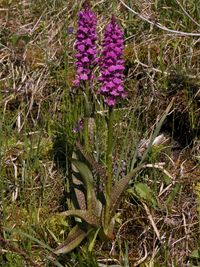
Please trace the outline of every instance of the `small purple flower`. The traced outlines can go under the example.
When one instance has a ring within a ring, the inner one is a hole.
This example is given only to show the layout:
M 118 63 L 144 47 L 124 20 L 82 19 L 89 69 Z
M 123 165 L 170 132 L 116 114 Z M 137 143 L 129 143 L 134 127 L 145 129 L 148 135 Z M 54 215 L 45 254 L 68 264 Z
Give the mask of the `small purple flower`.
M 73 34 L 74 28 L 72 27 L 68 27 L 67 32 L 69 35 L 72 34 Z
M 116 104 L 118 99 L 127 97 L 123 87 L 124 81 L 124 75 L 123 73 L 125 68 L 124 65 L 123 53 L 124 45 L 124 37 L 123 33 L 114 16 L 113 15 L 111 22 L 106 26 L 105 32 L 104 39 L 102 44 L 103 48 L 100 64 L 101 75 L 99 80 L 102 84 L 101 89 L 97 92 L 104 96 L 105 103 L 109 106 L 113 106 Z
M 83 6 L 83 10 L 79 12 L 78 17 L 78 27 L 75 45 L 75 49 L 77 50 L 75 57 L 77 60 L 75 64 L 76 66 L 76 76 L 74 82 L 73 81 L 74 86 L 79 86 L 82 80 L 83 81 L 91 81 L 93 76 L 92 73 L 93 69 L 97 62 L 97 58 L 96 39 L 97 39 L 96 28 L 97 20 L 95 15 L 91 9 L 90 8 L 88 1 L 86 1 Z
M 73 130 L 75 132 L 73 133 L 77 133 L 80 132 L 83 128 L 84 122 L 82 118 L 80 119 L 79 120 Z

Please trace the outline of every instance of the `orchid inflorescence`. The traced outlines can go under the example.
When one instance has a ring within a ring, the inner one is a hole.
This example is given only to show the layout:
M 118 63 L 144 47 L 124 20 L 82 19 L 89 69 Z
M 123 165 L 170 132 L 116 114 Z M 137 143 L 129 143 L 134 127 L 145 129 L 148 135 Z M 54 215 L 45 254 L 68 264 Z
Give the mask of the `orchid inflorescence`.
M 76 66 L 76 77 L 73 83 L 75 86 L 79 86 L 82 81 L 92 81 L 93 77 L 94 77 L 93 72 L 94 67 L 99 64 L 101 74 L 99 79 L 101 86 L 97 93 L 103 96 L 105 103 L 109 106 L 114 106 L 117 102 L 118 99 L 127 97 L 124 89 L 124 75 L 123 73 L 125 68 L 124 65 L 123 53 L 124 45 L 124 37 L 123 32 L 121 28 L 118 24 L 116 19 L 113 15 L 111 21 L 106 27 L 104 38 L 102 44 L 102 49 L 101 54 L 99 58 L 97 56 L 97 50 L 96 43 L 97 37 L 96 28 L 97 24 L 97 20 L 96 16 L 90 8 L 88 2 L 85 2 L 83 11 L 80 11 L 78 17 L 78 28 L 75 46 L 76 52 L 75 57 L 77 60 L 75 64 Z
M 94 67 L 97 62 L 97 58 L 96 39 L 97 41 L 96 27 L 97 21 L 96 16 L 90 8 L 88 3 L 86 2 L 84 5 L 84 10 L 79 12 L 78 17 L 78 28 L 76 40 L 75 44 L 75 48 L 78 52 L 74 55 L 78 62 L 75 63 L 76 67 L 76 77 L 73 83 L 74 83 L 75 86 L 79 86 L 81 81 L 91 81 L 92 77 L 92 71 Z
M 101 81 L 102 85 L 99 91 L 99 93 L 105 97 L 105 101 L 108 106 L 114 106 L 119 98 L 123 98 L 126 97 L 126 92 L 125 94 L 123 86 L 124 80 L 124 75 L 123 73 L 125 68 L 124 65 L 124 59 L 122 58 L 123 54 L 124 44 L 124 38 L 123 33 L 116 20 L 113 15 L 111 22 L 107 25 L 103 42 L 103 48 L 101 60 L 100 62 L 101 76 L 99 79 Z

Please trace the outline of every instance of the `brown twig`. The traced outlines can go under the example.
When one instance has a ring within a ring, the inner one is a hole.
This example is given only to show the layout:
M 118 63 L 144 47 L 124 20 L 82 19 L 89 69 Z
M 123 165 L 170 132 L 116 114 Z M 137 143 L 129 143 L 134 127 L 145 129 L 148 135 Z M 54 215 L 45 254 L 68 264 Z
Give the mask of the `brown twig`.
M 131 8 L 124 2 L 121 0 L 120 0 L 121 4 L 125 7 L 131 12 L 135 15 L 137 16 L 142 20 L 152 25 L 157 27 L 158 28 L 163 30 L 177 35 L 186 36 L 190 36 L 199 37 L 200 35 L 200 33 L 196 32 L 197 33 L 187 32 L 186 32 L 175 30 L 168 28 L 165 26 L 157 22 L 153 21 L 150 20 L 141 14 L 137 12 Z

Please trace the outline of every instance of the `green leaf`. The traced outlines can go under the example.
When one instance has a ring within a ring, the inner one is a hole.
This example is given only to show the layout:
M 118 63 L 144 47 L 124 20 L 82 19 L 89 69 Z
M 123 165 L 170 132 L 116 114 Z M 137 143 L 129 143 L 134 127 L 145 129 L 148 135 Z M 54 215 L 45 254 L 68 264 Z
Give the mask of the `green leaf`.
M 154 196 L 153 192 L 149 186 L 143 183 L 136 183 L 134 186 L 136 192 L 138 196 L 142 199 L 152 203 L 155 207 L 157 203 L 155 196 L 154 198 Z
M 171 205 L 171 204 L 175 198 L 179 193 L 179 190 L 180 192 L 182 186 L 180 185 L 182 184 L 176 184 L 173 188 L 173 189 L 170 193 L 168 197 L 165 202 L 165 203 L 169 208 Z
M 193 250 L 189 256 L 191 258 L 200 260 L 200 250 Z
M 97 199 L 94 191 L 93 190 L 92 197 L 92 209 L 95 215 L 99 217 L 101 216 L 102 210 L 102 205 L 101 201 Z
M 77 217 L 85 221 L 89 224 L 97 226 L 100 226 L 100 218 L 97 216 L 96 216 L 94 212 L 89 210 L 67 210 L 69 211 L 62 212 L 61 215 L 64 216 L 72 216 Z
M 83 210 L 87 209 L 87 205 L 86 200 L 84 186 L 82 179 L 82 176 L 80 180 L 80 177 L 77 178 L 76 176 L 78 176 L 78 169 L 74 166 L 76 165 L 72 164 L 72 169 L 75 174 L 72 174 L 73 188 L 75 194 L 74 195 L 72 191 L 71 198 L 71 199 L 74 205 L 73 207 L 70 207 L 70 209 L 76 209 L 81 208 L 79 209 Z M 76 153 L 74 151 L 72 155 L 73 160 L 78 160 L 78 157 Z M 78 208 L 77 206 L 78 203 Z
M 152 146 L 153 142 L 159 133 L 164 121 L 172 107 L 173 103 L 173 98 L 172 100 L 166 109 L 163 115 L 157 125 L 155 130 L 150 139 L 150 141 L 146 150 L 144 153 L 142 158 L 140 162 L 141 163 L 143 162 L 150 150 Z
M 11 42 L 13 46 L 16 46 L 20 38 L 20 36 L 15 34 L 13 34 L 11 38 Z
M 79 245 L 87 235 L 88 234 L 81 229 L 80 229 L 78 225 L 74 226 L 76 227 L 73 227 L 68 236 L 66 241 L 57 247 L 54 251 L 55 254 L 67 253 L 71 251 Z
M 93 186 L 93 177 L 92 173 L 86 164 L 76 159 L 72 159 L 72 164 L 76 167 L 78 171 L 81 175 L 83 179 L 83 181 L 87 188 Z
M 72 165 L 74 165 L 73 167 L 77 168 L 77 169 L 81 176 L 83 180 L 84 185 L 86 186 L 87 194 L 87 207 L 88 209 L 92 209 L 93 195 L 94 188 L 93 183 L 93 177 L 92 173 L 86 164 L 78 160 L 74 159 L 72 159 Z
M 89 243 L 88 250 L 89 251 L 91 252 L 92 251 L 95 244 L 96 239 L 99 232 L 101 228 L 98 228 L 95 232 L 92 239 L 91 239 Z
M 74 208 L 76 209 L 76 208 L 80 208 L 82 210 L 86 210 L 87 208 L 85 196 L 83 185 L 83 183 L 72 174 L 72 179 L 74 187 L 73 190 L 74 188 L 75 197 L 72 192 L 72 197 L 71 197 L 74 204 Z M 78 204 L 78 207 L 77 206 L 76 204 Z
M 90 111 L 90 105 L 88 97 L 86 93 L 84 91 L 83 93 L 85 101 L 85 116 L 88 117 L 89 117 L 91 112 Z
M 90 164 L 95 172 L 100 175 L 100 177 L 105 181 L 103 182 L 107 181 L 107 173 L 106 169 L 97 162 L 90 153 L 88 153 L 85 149 L 80 143 L 81 142 L 76 142 L 76 147 L 78 148 L 85 158 Z
M 123 194 L 127 188 L 129 184 L 130 181 L 134 175 L 142 169 L 143 169 L 145 165 L 141 165 L 132 170 L 131 172 L 121 179 L 115 184 L 113 190 L 112 188 L 112 193 L 110 203 L 110 217 L 112 217 L 116 210 L 119 204 Z
M 93 177 L 92 173 L 86 164 L 82 162 L 75 159 L 72 159 L 72 163 L 74 166 L 79 172 L 83 180 L 84 185 L 86 186 L 87 194 L 87 207 L 90 211 L 90 209 L 94 210 L 97 215 L 100 215 L 101 211 L 101 205 L 100 201 L 97 200 L 95 193 L 93 181 Z M 83 201 L 83 193 L 82 196 L 80 192 L 78 192 L 76 193 L 80 195 L 78 196 L 77 194 L 77 199 L 82 199 L 78 202 Z M 83 209 L 84 206 L 80 204 L 81 208 Z

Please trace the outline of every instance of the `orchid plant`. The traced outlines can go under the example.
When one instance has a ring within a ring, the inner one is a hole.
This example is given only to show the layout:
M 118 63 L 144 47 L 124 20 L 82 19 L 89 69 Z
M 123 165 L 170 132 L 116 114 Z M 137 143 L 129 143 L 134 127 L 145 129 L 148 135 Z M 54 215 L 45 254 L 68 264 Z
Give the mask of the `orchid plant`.
M 87 1 L 83 7 L 83 11 L 79 12 L 78 28 L 75 49 L 77 50 L 76 59 L 76 77 L 74 81 L 74 86 L 79 86 L 83 83 L 88 94 L 89 85 L 93 78 L 93 70 L 95 65 L 99 63 L 100 75 L 99 80 L 101 84 L 97 94 L 103 97 L 105 104 L 108 109 L 108 133 L 106 157 L 106 168 L 96 162 L 91 152 L 88 148 L 88 131 L 87 112 L 85 113 L 84 124 L 84 145 L 79 141 L 76 142 L 76 147 L 71 160 L 71 173 L 73 184 L 71 191 L 72 199 L 72 208 L 62 213 L 63 216 L 74 216 L 76 224 L 72 229 L 69 234 L 66 241 L 55 249 L 55 254 L 68 253 L 76 247 L 87 237 L 92 238 L 92 245 L 97 235 L 104 239 L 114 239 L 114 228 L 116 217 L 116 212 L 123 194 L 126 190 L 133 176 L 146 166 L 142 163 L 114 184 L 113 179 L 112 153 L 113 147 L 113 116 L 114 108 L 119 100 L 126 97 L 126 93 L 124 89 L 124 61 L 123 57 L 124 41 L 123 32 L 114 15 L 109 24 L 106 26 L 105 31 L 100 58 L 97 58 L 96 39 L 97 41 L 96 28 L 97 20 Z M 100 178 L 104 187 L 101 193 L 95 184 L 94 172 Z M 171 108 L 169 107 L 164 117 Z M 90 249 L 93 249 L 91 244 Z

